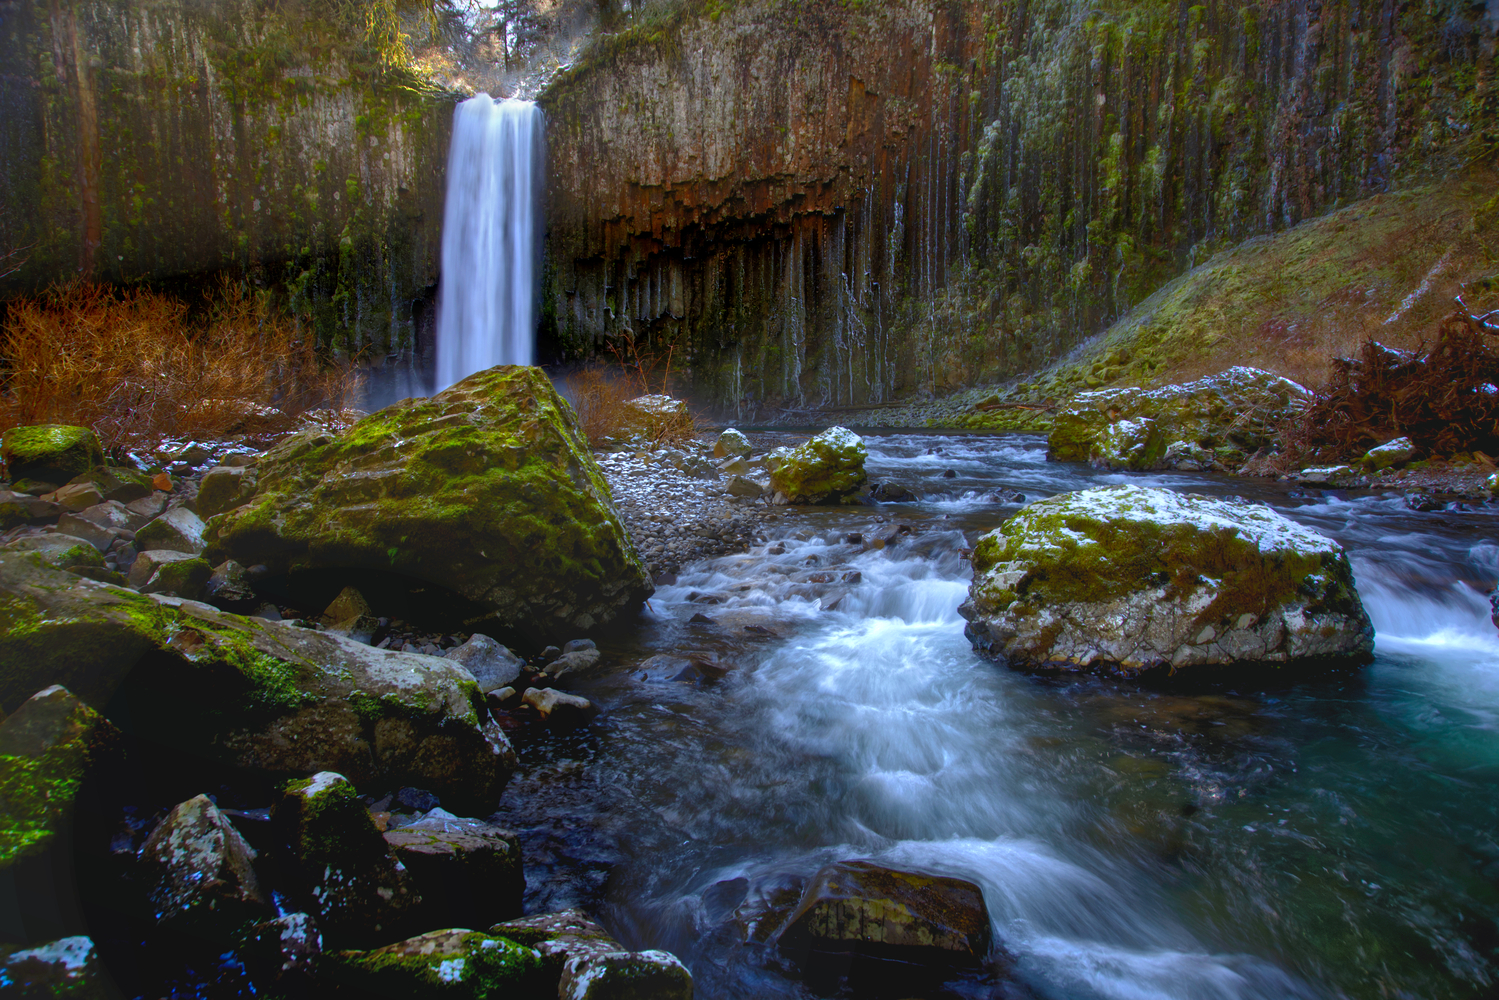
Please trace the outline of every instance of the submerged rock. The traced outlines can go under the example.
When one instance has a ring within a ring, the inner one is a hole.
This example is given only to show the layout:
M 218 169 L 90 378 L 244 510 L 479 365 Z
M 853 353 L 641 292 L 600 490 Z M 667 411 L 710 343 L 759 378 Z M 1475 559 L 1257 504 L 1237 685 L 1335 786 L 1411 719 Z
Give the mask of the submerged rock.
M 0 438 L 0 459 L 4 460 L 9 478 L 13 481 L 28 480 L 64 484 L 104 463 L 102 446 L 95 432 L 90 428 L 70 425 L 44 424 L 8 428 Z
M 1023 669 L 1106 670 L 1133 674 L 1147 669 L 1259 663 L 1282 664 L 1310 658 L 1360 661 L 1372 653 L 1373 629 L 1356 593 L 1349 561 L 1339 544 L 1261 505 L 1131 486 L 1118 486 L 1069 493 L 1033 503 L 977 542 L 973 556 L 974 580 L 960 612 L 970 621 L 965 631 L 976 648 Z
M 8 708 L 46 684 L 64 683 L 97 706 L 123 697 L 133 733 L 176 750 L 237 767 L 293 777 L 332 767 L 354 780 L 390 788 L 411 784 L 432 788 L 459 808 L 483 815 L 493 810 L 516 759 L 500 727 L 484 719 L 482 695 L 468 672 L 442 658 L 375 649 L 325 632 L 226 613 L 205 604 L 94 583 L 0 549 L 0 707 Z
M 1312 397 L 1308 390 L 1293 381 L 1258 369 L 1235 367 L 1219 374 L 1183 384 L 1152 389 L 1120 388 L 1080 393 L 1056 412 L 1048 442 L 1050 458 L 1069 461 L 1089 461 L 1104 468 L 1153 469 L 1166 468 L 1234 470 L 1255 450 L 1269 445 L 1277 426 L 1299 414 Z
M 770 489 L 783 495 L 792 503 L 814 503 L 835 502 L 854 493 L 866 480 L 865 463 L 868 451 L 861 438 L 847 429 L 835 426 L 824 431 L 796 448 L 779 447 L 766 455 L 765 464 L 770 473 Z
M 389 847 L 351 783 L 340 774 L 326 771 L 290 784 L 273 811 L 273 822 L 279 826 L 295 860 L 296 873 L 324 935 L 335 943 L 352 944 L 387 942 L 412 922 L 422 901 L 413 879 Z
M 457 1000 L 498 1000 L 503 997 L 541 997 L 547 995 L 542 959 L 535 950 L 505 938 L 464 929 L 437 930 L 371 951 L 346 951 L 326 956 L 319 970 L 327 979 L 359 996 L 398 997 L 404 1000 L 425 1000 L 429 998 L 453 998 Z
M 826 866 L 813 877 L 777 939 L 781 951 L 805 965 L 840 965 L 854 959 L 975 968 L 983 964 L 992 946 L 990 918 L 979 886 L 965 880 L 889 869 L 868 862 L 854 861 Z
M 214 518 L 209 530 L 212 561 L 232 558 L 244 565 L 265 564 L 272 575 L 314 569 L 391 572 L 429 581 L 457 593 L 508 626 L 554 633 L 587 628 L 633 609 L 653 589 L 612 505 L 610 493 L 569 408 L 539 368 L 502 366 L 475 374 L 432 398 L 407 399 L 363 419 L 338 436 L 311 430 L 287 438 L 260 460 L 254 499 Z
M 140 861 L 150 874 L 147 895 L 157 922 L 173 925 L 187 933 L 226 936 L 245 922 L 271 915 L 270 902 L 260 886 L 254 867 L 256 853 L 208 797 L 202 794 L 176 806 L 154 830 L 140 850 Z

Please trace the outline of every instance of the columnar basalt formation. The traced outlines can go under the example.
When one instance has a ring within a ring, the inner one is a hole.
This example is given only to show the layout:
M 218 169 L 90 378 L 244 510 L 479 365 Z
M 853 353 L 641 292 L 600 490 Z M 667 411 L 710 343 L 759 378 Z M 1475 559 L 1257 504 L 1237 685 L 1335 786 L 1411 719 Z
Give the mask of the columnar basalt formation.
M 24 259 L 23 268 L 0 281 L 0 297 L 72 276 L 113 281 L 189 279 L 224 271 L 285 288 L 289 306 L 335 348 L 379 352 L 411 346 L 415 335 L 412 307 L 436 281 L 444 172 L 454 95 L 439 92 L 368 44 L 333 15 L 333 5 L 307 1 L 271 5 L 249 0 L 69 0 L 63 3 L 19 0 L 5 4 L 0 21 L 0 254 L 17 251 L 0 269 Z
M 969 1 L 961 4 L 751 0 L 735 5 L 710 0 L 604 39 L 541 96 L 551 131 L 551 234 L 545 322 L 564 350 L 587 353 L 605 336 L 650 334 L 689 347 L 697 390 L 728 408 L 868 403 L 1032 369 L 1113 320 L 1168 279 L 1214 251 L 1429 173 L 1443 173 L 1473 154 L 1492 111 L 1489 93 L 1495 26 L 1459 7 L 1396 6 L 1372 0 L 1262 5 L 1233 0 L 1217 5 Z

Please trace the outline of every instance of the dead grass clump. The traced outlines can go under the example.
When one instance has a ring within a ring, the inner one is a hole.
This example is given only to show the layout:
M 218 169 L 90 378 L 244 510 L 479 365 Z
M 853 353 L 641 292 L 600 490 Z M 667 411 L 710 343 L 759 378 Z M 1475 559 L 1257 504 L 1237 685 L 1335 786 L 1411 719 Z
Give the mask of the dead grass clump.
M 151 447 L 165 437 L 211 438 L 237 432 L 268 436 L 289 429 L 301 415 L 317 407 L 342 411 L 351 402 L 359 380 L 352 366 L 326 363 L 310 336 L 303 337 L 261 297 L 226 279 L 203 311 L 196 314 L 179 298 L 143 289 L 121 289 L 81 282 L 58 287 L 35 297 L 11 302 L 0 338 L 0 428 L 50 422 L 92 426 L 110 449 L 120 451 Z
M 1404 352 L 1367 339 L 1355 356 L 1333 360 L 1331 380 L 1316 396 L 1304 419 L 1287 432 L 1291 450 L 1308 459 L 1339 459 L 1358 455 L 1393 438 L 1407 435 L 1427 455 L 1448 456 L 1474 450 L 1499 455 L 1499 355 L 1482 322 L 1461 311 L 1442 319 L 1432 343 Z
M 593 446 L 598 447 L 615 440 L 638 436 L 654 446 L 684 443 L 695 431 L 695 421 L 685 405 L 650 405 L 654 403 L 666 404 L 666 400 L 652 400 L 644 406 L 631 402 L 642 397 L 671 397 L 673 345 L 657 351 L 638 341 L 631 333 L 606 343 L 606 347 L 616 360 L 613 364 L 591 363 L 570 377 L 567 390 L 584 431 Z

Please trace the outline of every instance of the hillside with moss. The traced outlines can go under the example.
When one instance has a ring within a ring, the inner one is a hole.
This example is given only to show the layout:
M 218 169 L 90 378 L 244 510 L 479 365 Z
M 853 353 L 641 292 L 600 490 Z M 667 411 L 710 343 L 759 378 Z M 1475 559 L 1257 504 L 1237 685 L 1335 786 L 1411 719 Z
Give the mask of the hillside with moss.
M 540 97 L 549 117 L 552 179 L 546 330 L 563 351 L 584 354 L 626 332 L 689 350 L 697 394 L 740 417 L 772 417 L 782 408 L 843 407 L 938 395 L 1043 369 L 1136 307 L 1164 284 L 1222 250 L 1389 191 L 1434 182 L 1493 157 L 1495 27 L 1464 4 L 1189 5 L 971 2 L 959 4 L 752 0 L 687 4 L 601 40 Z

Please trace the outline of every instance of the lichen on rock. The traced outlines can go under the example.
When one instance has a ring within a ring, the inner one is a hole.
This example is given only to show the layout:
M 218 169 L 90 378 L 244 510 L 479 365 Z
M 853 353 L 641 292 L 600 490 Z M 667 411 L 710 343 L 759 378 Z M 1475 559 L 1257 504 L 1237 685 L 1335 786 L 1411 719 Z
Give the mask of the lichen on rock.
M 1253 664 L 1284 665 L 1307 660 L 1358 662 L 1372 654 L 1373 629 L 1357 595 L 1349 561 L 1339 544 L 1261 505 L 1133 486 L 1118 486 L 1068 493 L 1033 503 L 977 542 L 973 555 L 974 579 L 961 612 L 969 622 L 966 632 L 977 649 L 1022 669 L 1107 671 L 1133 675 L 1145 670 Z
M 506 627 L 572 634 L 631 611 L 653 588 L 613 506 L 610 492 L 569 407 L 538 368 L 502 365 L 469 377 L 431 398 L 407 399 L 367 417 L 336 437 L 314 430 L 288 438 L 261 459 L 254 499 L 211 520 L 209 558 L 214 564 L 230 557 L 244 565 L 264 564 L 276 574 L 315 569 L 392 572 L 438 584 L 473 602 Z
M 325 956 L 321 971 L 334 983 L 363 995 L 401 997 L 419 1000 L 436 997 L 489 1000 L 510 996 L 542 996 L 543 962 L 535 950 L 502 937 L 460 928 L 433 931 L 371 951 L 347 951 Z

